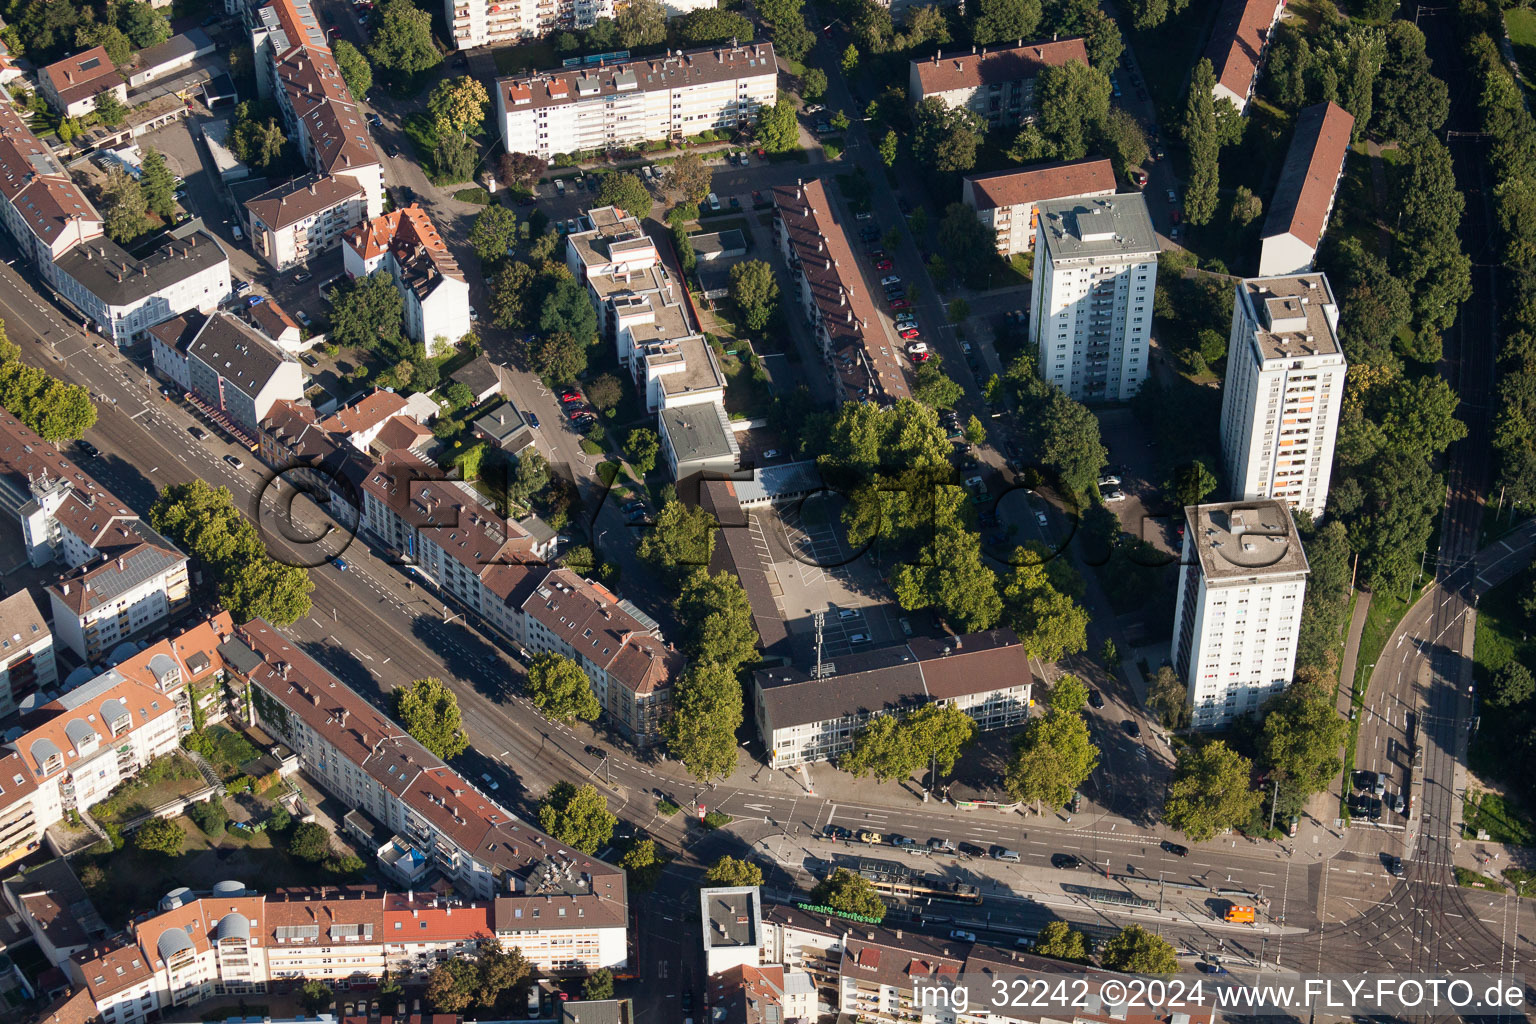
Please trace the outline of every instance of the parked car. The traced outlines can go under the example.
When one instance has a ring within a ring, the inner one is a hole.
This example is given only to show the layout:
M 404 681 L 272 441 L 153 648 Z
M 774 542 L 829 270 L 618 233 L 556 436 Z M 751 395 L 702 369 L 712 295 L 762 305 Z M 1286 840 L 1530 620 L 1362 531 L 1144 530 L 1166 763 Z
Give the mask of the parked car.
M 893 833 L 889 835 L 888 840 L 891 845 L 897 847 L 908 847 L 917 845 L 916 840 L 912 838 Z
M 227 454 L 223 457 L 225 462 L 237 469 L 243 469 L 244 465 L 243 460 L 232 454 Z
M 78 449 L 83 453 L 86 458 L 93 459 L 100 455 L 99 449 L 89 442 L 82 440 L 77 443 Z
M 973 857 L 981 857 L 986 855 L 986 851 L 980 846 L 976 844 L 967 842 L 959 842 L 958 847 L 959 852 L 962 856 Z
M 1088 702 L 1091 707 L 1095 709 L 1102 709 L 1105 705 L 1103 697 L 1100 691 L 1096 689 L 1089 689 Z
M 901 338 L 908 340 L 915 340 L 921 337 L 920 330 L 914 326 L 901 328 L 898 332 Z
M 833 824 L 828 824 L 823 830 L 826 838 L 834 840 L 840 840 L 845 841 L 853 838 L 853 834 L 849 829 Z
M 707 195 L 707 202 L 711 210 L 717 212 L 721 210 L 721 205 L 718 197 L 716 193 L 712 192 Z
M 311 279 L 313 275 L 310 272 L 305 271 L 295 274 L 293 282 L 300 284 L 304 283 Z
M 890 304 L 891 308 L 899 310 L 908 308 L 910 305 L 910 301 L 904 297 L 896 297 L 891 299 Z
M 1121 478 L 1117 475 L 1110 474 L 1100 478 L 1098 482 L 1099 487 L 1119 486 L 1122 482 Z
M 540 426 L 539 420 L 536 414 L 529 412 L 528 415 L 528 421 L 531 428 L 538 429 Z
M 892 275 L 881 278 L 880 285 L 888 288 L 892 286 L 901 284 L 902 279 L 896 275 Z
M 1101 495 L 1106 502 L 1117 502 L 1125 500 L 1126 496 L 1124 492 L 1117 489 Z
M 976 943 L 976 935 L 972 932 L 960 929 L 952 929 L 948 935 L 952 939 Z
M 1053 867 L 1064 870 L 1074 870 L 1079 867 L 1081 862 L 1077 856 L 1071 854 L 1059 853 L 1051 856 L 1051 863 Z
M 778 449 L 771 448 L 766 450 L 761 454 L 764 459 L 771 459 L 779 457 L 781 453 Z
M 206 438 L 207 434 L 204 430 L 196 426 L 191 426 L 187 430 L 193 438 L 200 441 Z
M 1127 719 L 1122 721 L 1122 726 L 1125 732 L 1130 736 L 1134 738 L 1139 738 L 1141 733 L 1139 725 L 1134 719 Z
M 880 844 L 885 840 L 881 833 L 873 831 L 861 831 L 858 835 L 859 840 L 867 844 L 876 845 Z
M 940 853 L 956 853 L 956 847 L 949 839 L 935 837 L 929 839 L 927 844 L 930 850 Z
M 880 259 L 875 262 L 874 267 L 876 271 L 888 271 L 893 269 L 893 261 L 889 259 Z
M 1177 203 L 1177 192 L 1172 188 L 1166 189 L 1166 196 L 1168 203 L 1173 204 Z
M 909 637 L 913 635 L 913 628 L 908 618 L 902 617 L 897 621 L 903 635 Z

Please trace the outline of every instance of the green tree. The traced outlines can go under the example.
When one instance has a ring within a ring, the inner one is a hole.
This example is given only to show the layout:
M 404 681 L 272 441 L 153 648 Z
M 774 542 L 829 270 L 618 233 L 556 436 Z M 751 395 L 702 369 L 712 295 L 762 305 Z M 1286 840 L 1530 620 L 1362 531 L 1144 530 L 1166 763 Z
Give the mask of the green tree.
M 198 827 L 211 838 L 216 839 L 224 835 L 228 821 L 228 814 L 221 799 L 215 798 L 192 805 L 188 810 L 188 815 Z
M 972 41 L 983 46 L 1003 42 L 1033 39 L 1041 21 L 1042 11 L 1040 0 L 971 0 L 967 4 L 967 13 L 972 19 Z
M 597 318 L 585 287 L 566 274 L 557 278 L 553 287 L 543 301 L 540 314 L 539 329 L 544 334 L 565 332 L 584 348 L 597 341 Z
M 665 171 L 667 185 L 682 194 L 684 203 L 690 203 L 696 205 L 704 200 L 712 190 L 713 169 L 705 164 L 700 155 L 694 152 L 686 152 L 677 158 Z M 646 211 L 651 208 L 647 204 Z
M 591 721 L 597 718 L 602 709 L 586 674 L 576 661 L 556 652 L 546 652 L 536 655 L 528 667 L 526 689 L 529 698 L 544 715 L 552 720 L 569 723 L 576 720 Z
M 654 888 L 661 869 L 666 864 L 659 854 L 654 840 L 648 839 L 631 841 L 619 860 L 620 866 L 628 872 L 629 883 L 634 891 L 646 892 Z
M 270 556 L 254 525 L 241 514 L 227 488 L 214 488 L 202 480 L 166 487 L 150 510 L 149 521 L 154 528 L 202 563 L 203 571 L 214 579 L 218 601 L 241 623 L 260 618 L 278 626 L 286 626 L 309 614 L 312 585 L 306 568 L 279 563 Z M 0 401 L 5 397 L 4 368 L 0 368 Z
M 1394 19 L 1386 25 L 1384 33 L 1385 52 L 1376 86 L 1372 128 L 1383 137 L 1411 143 L 1439 130 L 1449 116 L 1449 98 L 1446 83 L 1433 75 L 1431 63 L 1426 53 L 1424 34 L 1412 20 Z M 1397 0 L 1388 0 L 1395 10 Z
M 987 436 L 984 423 L 973 413 L 967 421 L 963 431 L 963 435 L 967 443 L 977 447 L 985 442 Z
M 1196 66 L 1190 85 L 1182 131 L 1189 152 L 1190 170 L 1185 192 L 1185 216 L 1190 224 L 1201 225 L 1209 223 L 1215 213 L 1218 201 L 1220 144 L 1213 93 L 1215 82 L 1214 70 L 1209 58 L 1202 58 Z
M 856 914 L 879 921 L 885 916 L 886 906 L 879 896 L 871 882 L 846 868 L 840 867 L 815 887 L 811 895 L 811 903 L 827 906 L 843 912 Z
M 412 736 L 431 752 L 446 761 L 464 752 L 468 747 L 468 738 L 462 727 L 461 714 L 456 695 L 437 677 L 426 677 L 394 691 L 395 716 Z
M 325 983 L 318 980 L 306 980 L 303 984 L 300 991 L 300 999 L 306 1010 L 310 1013 L 318 1013 L 330 1006 L 333 998 L 331 988 Z
M 899 603 L 906 610 L 934 607 L 963 631 L 970 632 L 991 628 L 1002 615 L 1002 603 L 996 589 L 996 574 L 982 560 L 979 536 L 955 525 L 946 524 L 936 532 L 931 547 L 915 556 L 917 560 L 899 565 L 892 582 Z
M 406 75 L 414 75 L 438 65 L 443 59 L 433 40 L 430 14 L 417 8 L 408 0 L 385 0 L 379 10 L 379 17 L 368 52 L 374 65 Z
M 942 371 L 940 358 L 932 358 L 918 365 L 911 390 L 913 399 L 936 409 L 953 409 L 964 397 L 963 387 Z
M 852 76 L 858 69 L 860 61 L 860 54 L 856 45 L 849 43 L 840 57 L 840 67 L 844 76 Z
M 429 973 L 426 991 L 426 997 L 430 1005 L 440 1012 L 447 1014 L 459 1014 L 473 1003 L 479 988 L 480 973 L 476 964 L 467 958 L 453 957 L 441 963 Z
M 469 242 L 482 264 L 493 264 L 515 251 L 518 240 L 518 222 L 516 214 L 509 208 L 499 203 L 493 203 L 482 210 L 477 216 L 469 235 Z
M 977 281 L 983 273 L 997 265 L 995 237 L 990 229 L 980 223 L 974 209 L 963 203 L 952 203 L 946 209 L 936 230 L 940 250 L 949 266 L 965 281 Z M 965 319 L 965 315 L 957 316 L 951 315 L 950 320 L 958 324 Z M 969 312 L 963 305 L 957 312 Z
M 555 383 L 569 383 L 575 381 L 587 368 L 587 347 L 566 331 L 554 331 L 535 341 L 530 352 L 532 366 L 539 375 Z
M 314 822 L 300 822 L 292 827 L 288 835 L 288 851 L 291 856 L 310 863 L 319 863 L 327 858 L 331 851 L 331 834 L 325 827 Z
M 359 101 L 363 100 L 371 89 L 373 82 L 372 66 L 364 55 L 350 42 L 340 38 L 333 45 L 332 54 L 343 80 L 352 96 Z
M 1051 920 L 1041 928 L 1036 938 L 1033 951 L 1036 955 L 1073 962 L 1086 962 L 1088 955 L 1087 943 L 1084 933 L 1072 929 L 1068 923 L 1062 920 Z
M 1510 661 L 1495 674 L 1489 702 L 1495 706 L 1505 708 L 1518 708 L 1528 702 L 1536 691 L 1536 677 L 1528 667 L 1518 661 Z
M 1030 430 L 1037 455 L 1041 462 L 1055 473 L 1063 488 L 1074 495 L 1092 494 L 1109 455 L 1100 440 L 1098 421 L 1086 407 L 1071 399 L 1058 389 L 1051 388 L 1048 399 L 1043 403 L 1046 419 L 1034 423 Z
M 329 335 L 330 342 L 340 346 L 380 352 L 387 358 L 408 355 L 411 349 L 403 339 L 403 304 L 400 294 L 389 275 L 375 274 L 357 278 L 333 288 L 330 293 L 332 326 Z
M 588 383 L 586 390 L 587 399 L 596 408 L 604 411 L 616 407 L 623 397 L 623 387 L 618 378 L 611 374 L 601 374 Z
M 703 568 L 694 568 L 683 581 L 674 604 L 674 612 L 683 629 L 682 647 L 690 659 L 718 664 L 733 672 L 756 660 L 759 638 L 755 627 L 750 603 L 738 578 L 724 571 L 711 575 Z
M 1245 186 L 1238 186 L 1232 202 L 1231 217 L 1234 224 L 1239 227 L 1246 227 L 1256 221 L 1263 214 L 1263 200 Z
M 141 50 L 158 45 L 171 37 L 171 27 L 166 15 L 145 0 L 130 0 L 113 5 L 112 14 L 118 27 L 127 37 L 135 49 Z
M 1150 149 L 1140 122 L 1126 111 L 1117 107 L 1112 109 L 1099 125 L 1101 147 L 1111 157 L 1118 172 L 1128 178 L 1132 170 L 1144 164 L 1150 156 Z
M 538 808 L 538 819 L 542 830 L 558 841 L 587 854 L 591 855 L 609 842 L 618 819 L 608 809 L 605 799 L 592 784 L 585 784 L 578 788 L 566 780 L 554 784 Z
M 1057 662 L 1067 655 L 1080 653 L 1087 648 L 1086 632 L 1089 619 L 1087 612 L 1069 596 L 1061 593 L 1053 586 L 1039 557 L 1023 548 L 1016 548 L 1011 561 L 1013 568 L 1003 582 L 1002 593 L 1007 621 L 1023 641 L 1026 650 L 1031 656 L 1046 662 Z
M 952 775 L 961 752 L 974 741 L 977 729 L 975 720 L 957 706 L 930 704 L 904 716 L 902 720 L 902 729 L 908 745 L 919 753 L 920 765 L 931 763 L 940 776 Z
M 763 260 L 747 260 L 732 266 L 730 272 L 730 297 L 742 314 L 745 326 L 752 332 L 761 332 L 772 318 L 779 298 L 779 287 L 771 266 Z
M 476 962 L 478 977 L 477 997 L 482 1006 L 493 1007 L 501 994 L 523 983 L 532 973 L 532 966 L 518 947 L 505 948 L 498 938 L 481 938 L 476 953 Z
M 1200 504 L 1217 486 L 1218 482 L 1213 472 L 1203 459 L 1194 459 L 1177 467 L 1169 481 L 1164 485 L 1164 489 L 1175 504 L 1181 508 Z
M 76 47 L 82 50 L 99 45 L 105 49 L 109 59 L 117 67 L 125 67 L 132 62 L 134 48 L 132 42 L 123 31 L 113 25 L 104 23 L 82 25 L 76 32 L 75 41 Z
M 1051 143 L 1060 160 L 1077 160 L 1086 156 L 1100 125 L 1108 118 L 1112 87 L 1105 72 L 1077 61 L 1069 61 L 1062 65 L 1043 68 L 1037 78 L 1036 95 L 1040 113 L 1039 124 L 1042 135 Z
M 443 79 L 433 89 L 428 100 L 428 112 L 439 135 L 454 134 L 462 136 L 478 132 L 485 119 L 489 98 L 484 86 L 477 79 L 467 76 Z
M 720 856 L 706 873 L 705 880 L 708 885 L 720 887 L 733 886 L 761 886 L 764 881 L 762 869 L 747 859 L 738 859 L 728 854 Z
M 625 456 L 638 472 L 642 478 L 650 473 L 654 468 L 660 451 L 660 442 L 656 432 L 647 428 L 636 428 L 630 432 L 625 442 Z
M 796 108 L 792 99 L 781 92 L 776 104 L 760 111 L 757 131 L 757 141 L 769 153 L 786 153 L 799 148 L 799 128 Z
M 1190 747 L 1181 752 L 1164 810 L 1165 823 L 1182 832 L 1191 840 L 1199 842 L 1210 838 L 1220 831 L 1246 824 L 1257 810 L 1262 798 L 1251 786 L 1252 765 L 1250 761 L 1233 750 L 1223 741 L 1213 741 L 1198 747 Z
M 1185 727 L 1189 720 L 1189 711 L 1186 705 L 1186 687 L 1171 666 L 1163 665 L 1158 670 L 1148 688 L 1147 706 L 1156 713 L 1164 727 L 1174 729 Z
M 1189 0 L 1132 0 L 1129 5 L 1135 27 L 1140 30 L 1152 28 L 1162 24 L 1170 15 L 1180 13 L 1188 6 Z
M 103 187 L 104 228 L 109 237 L 118 242 L 127 242 L 144 233 L 149 228 L 148 205 L 144 191 L 138 182 L 119 166 L 114 166 L 108 171 L 106 183 Z
M 688 506 L 674 500 L 666 504 L 657 515 L 655 525 L 643 535 L 636 551 L 642 560 L 671 577 L 675 584 L 684 581 L 698 568 L 706 568 L 710 562 L 718 523 L 710 513 L 697 506 Z
M 881 139 L 879 145 L 879 152 L 882 162 L 888 167 L 893 167 L 899 155 L 899 138 L 894 130 L 888 130 Z
M 598 195 L 598 204 L 615 206 L 639 220 L 644 220 L 649 216 L 654 200 L 642 179 L 637 175 L 630 173 L 610 173 L 603 178 Z
M 826 93 L 828 86 L 828 80 L 825 72 L 819 68 L 813 67 L 807 69 L 802 77 L 801 88 L 801 95 L 807 102 L 814 102 L 820 100 Z
M 1180 970 L 1174 946 L 1138 925 L 1128 925 L 1105 944 L 1101 960 L 1105 969 L 1134 974 L 1176 974 Z
M 17 362 L 14 343 L 5 340 L 6 361 L 0 367 L 0 404 L 46 441 L 53 443 L 79 439 L 96 422 L 97 412 L 86 387 L 66 384 L 39 368 Z
M 230 149 L 236 157 L 256 171 L 268 171 L 281 162 L 285 148 L 289 142 L 286 131 L 276 116 L 275 108 L 250 101 L 245 101 L 237 105 L 230 135 Z
M 185 831 L 172 820 L 154 817 L 140 826 L 132 835 L 135 848 L 142 851 L 159 853 L 169 857 L 180 853 L 185 839 Z
M 526 325 L 526 318 L 528 294 L 535 284 L 535 274 L 531 267 L 520 261 L 511 261 L 500 267 L 491 283 L 490 292 L 490 309 L 492 322 L 500 329 L 520 332 Z M 474 232 L 470 241 L 474 245 Z
M 979 117 L 968 109 L 951 107 L 938 97 L 927 97 L 913 109 L 910 142 L 913 155 L 919 163 L 942 173 L 961 173 L 971 170 L 975 163 L 980 130 Z
M 735 39 L 743 43 L 754 38 L 755 30 L 750 20 L 740 13 L 710 7 L 691 11 L 676 20 L 674 24 L 679 40 L 688 46 L 700 47 Z
M 600 1001 L 612 999 L 614 992 L 614 979 L 611 971 L 606 968 L 600 968 L 589 975 L 583 983 L 583 999 L 591 1001 Z
M 667 39 L 667 11 L 661 0 L 631 0 L 618 12 L 615 19 L 623 45 L 630 49 L 659 45 Z
M 1080 710 L 1086 701 L 1086 689 L 1073 676 L 1062 676 L 1047 699 L 1048 709 L 1045 715 L 1028 720 L 1014 748 L 1004 773 L 1004 786 L 1015 799 L 1058 808 L 1064 807 L 1098 764 L 1098 749 L 1091 741 Z
M 741 686 L 730 668 L 710 662 L 693 662 L 674 685 L 672 714 L 663 725 L 669 755 L 681 761 L 692 776 L 702 782 L 726 777 L 735 769 L 737 762 L 736 730 L 740 727 L 743 717 Z
M 162 218 L 169 219 L 175 212 L 175 179 L 170 171 L 162 154 L 154 148 L 146 148 L 143 154 L 139 183 L 148 207 Z
M 1320 670 L 1309 668 L 1300 670 L 1293 684 L 1267 702 L 1256 751 L 1259 764 L 1280 775 L 1295 797 L 1324 791 L 1343 768 L 1339 753 L 1347 734 L 1346 721 L 1337 711 L 1336 683 Z
M 884 715 L 872 719 L 855 733 L 852 748 L 838 759 L 838 767 L 857 778 L 872 774 L 881 782 L 907 778 L 922 765 L 922 756 L 907 743 L 907 735 L 898 716 Z

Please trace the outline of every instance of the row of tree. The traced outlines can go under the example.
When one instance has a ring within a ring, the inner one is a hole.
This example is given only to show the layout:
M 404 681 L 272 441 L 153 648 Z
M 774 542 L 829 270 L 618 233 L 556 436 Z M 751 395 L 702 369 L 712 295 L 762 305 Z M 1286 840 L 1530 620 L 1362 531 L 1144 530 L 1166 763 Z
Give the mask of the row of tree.
M 9 339 L 4 323 L 0 320 L 0 405 L 46 441 L 56 444 L 81 438 L 96 422 L 97 412 L 87 387 L 65 383 L 39 368 L 20 362 L 20 347 Z
M 42 67 L 70 54 L 101 45 L 115 66 L 124 67 L 131 63 L 136 52 L 170 39 L 171 28 L 166 15 L 146 0 L 103 0 L 93 3 L 58 3 L 51 0 L 12 0 L 4 6 L 5 27 L 0 32 L 13 59 L 26 56 L 35 67 Z
M 201 479 L 186 483 L 164 488 L 149 512 L 149 524 L 199 561 L 215 582 L 218 602 L 240 623 L 260 617 L 278 626 L 285 626 L 305 616 L 310 610 L 313 585 L 306 568 L 281 563 L 272 557 L 253 523 L 242 515 L 227 487 L 214 488 Z

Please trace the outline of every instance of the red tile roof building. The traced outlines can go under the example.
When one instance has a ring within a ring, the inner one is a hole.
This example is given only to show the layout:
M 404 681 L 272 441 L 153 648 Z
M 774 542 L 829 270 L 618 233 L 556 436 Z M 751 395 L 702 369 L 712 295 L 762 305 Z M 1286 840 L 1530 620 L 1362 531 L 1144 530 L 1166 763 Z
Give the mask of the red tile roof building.
M 1259 276 L 1266 277 L 1302 273 L 1310 269 L 1330 216 L 1350 144 L 1355 119 L 1336 103 L 1328 102 L 1306 108 L 1298 115 L 1291 145 L 1283 164 L 1262 233 Z
M 55 112 L 63 116 L 78 117 L 94 110 L 99 94 L 111 91 L 120 102 L 127 102 L 126 82 L 108 56 L 104 47 L 99 45 L 42 68 L 38 76 L 39 91 Z
M 472 331 L 467 278 L 423 209 L 413 204 L 374 219 L 346 233 L 343 248 L 344 268 L 353 279 L 385 270 L 390 275 L 402 297 L 406 335 L 428 346 L 438 337 L 456 341 Z
M 1033 91 L 1039 74 L 1046 67 L 1058 67 L 1074 60 L 1087 64 L 1088 57 L 1083 37 L 1066 38 L 990 48 L 973 48 L 972 53 L 944 54 L 910 62 L 908 96 L 912 105 L 935 97 L 951 108 L 967 108 L 984 120 L 989 128 L 1012 126 L 1033 120 L 1038 110 Z
M 1211 60 L 1216 78 L 1214 93 L 1216 100 L 1228 99 L 1239 113 L 1244 113 L 1254 90 L 1274 27 L 1285 7 L 1285 0 L 1223 0 L 1205 56 Z
M 995 234 L 998 255 L 1006 257 L 1034 248 L 1038 202 L 1075 197 L 1094 197 L 1115 194 L 1116 184 L 1112 162 L 1104 157 L 1071 162 L 966 176 L 962 183 L 962 200 L 975 209 L 979 220 Z
M 780 249 L 798 282 L 798 308 L 814 328 L 829 376 L 843 401 L 873 401 L 887 405 L 911 396 L 907 367 L 898 346 L 875 307 L 864 271 L 820 180 L 774 188 L 775 228 Z

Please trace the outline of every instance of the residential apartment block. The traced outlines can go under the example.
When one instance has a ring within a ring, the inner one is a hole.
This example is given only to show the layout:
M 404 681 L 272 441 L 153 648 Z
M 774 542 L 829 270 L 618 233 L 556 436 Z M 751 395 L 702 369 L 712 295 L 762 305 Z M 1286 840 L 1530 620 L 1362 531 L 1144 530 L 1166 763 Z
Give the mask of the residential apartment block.
M 0 718 L 10 715 L 40 693 L 49 693 L 59 680 L 53 643 L 53 636 L 41 608 L 30 591 L 22 589 L 0 601 Z
M 1292 141 L 1282 168 L 1262 232 L 1259 276 L 1267 277 L 1301 273 L 1310 269 L 1329 220 L 1349 150 L 1354 122 L 1352 115 L 1336 104 L 1328 101 L 1305 109 L 1298 114 Z
M 1152 320 L 1159 244 L 1141 192 L 1099 198 L 1054 200 L 1037 204 L 1039 229 L 1034 261 L 1030 330 L 1041 376 L 1079 401 L 1127 401 L 1138 392 L 1148 372 L 1148 350 Z
M 353 279 L 382 271 L 388 273 L 402 296 L 405 334 L 429 347 L 438 336 L 455 342 L 472 331 L 468 280 L 424 211 L 415 203 L 374 219 L 344 234 L 343 262 L 347 274 Z
M 866 291 L 858 260 L 821 180 L 774 188 L 775 238 L 798 286 L 792 298 L 817 337 L 829 378 L 842 401 L 870 400 L 890 404 L 912 395 L 906 367 L 900 353 L 900 344 L 888 332 L 870 294 Z
M 615 5 L 614 0 L 508 0 L 504 2 L 489 0 L 444 0 L 445 18 L 451 30 L 455 47 L 463 49 L 514 42 L 557 32 L 589 28 L 600 18 L 613 18 L 623 4 Z M 676 17 L 694 10 L 716 7 L 717 0 L 666 0 L 667 17 Z
M 300 264 L 340 243 L 345 233 L 367 220 L 368 201 L 364 188 L 351 178 L 310 174 L 278 186 L 245 202 L 245 216 L 253 250 L 280 271 Z
M 1214 94 L 1216 101 L 1225 99 L 1232 103 L 1238 113 L 1243 114 L 1254 91 L 1274 28 L 1285 8 L 1285 0 L 1223 0 L 1205 55 L 1212 63 L 1216 79 Z
M 173 381 L 184 382 L 188 398 L 215 421 L 254 446 L 264 419 L 276 401 L 302 399 L 306 383 L 302 363 L 258 330 L 222 310 L 203 320 L 195 331 L 174 332 L 174 325 L 153 334 L 152 354 L 156 370 Z M 173 332 L 179 335 L 171 341 L 166 340 Z
M 1286 688 L 1292 680 L 1308 563 L 1288 507 L 1272 498 L 1254 501 L 1192 506 L 1187 509 L 1171 654 L 1175 669 L 1187 687 L 1187 701 L 1195 728 L 1219 728 L 1240 714 L 1257 711 L 1265 700 Z
M 182 611 L 189 599 L 186 557 L 120 501 L 7 411 L 0 410 L 0 508 L 17 520 L 30 563 L 37 568 L 58 561 L 67 571 L 48 588 L 55 639 L 86 660 Z
M 101 45 L 92 48 L 42 68 L 38 74 L 38 90 L 51 109 L 62 117 L 81 117 L 94 111 L 99 95 L 110 92 L 119 102 L 127 103 L 127 84 Z
M 162 897 L 156 911 L 132 922 L 126 936 L 81 950 L 64 963 L 69 980 L 101 1024 L 122 1024 L 145 1019 L 185 1019 L 191 1007 L 210 998 L 285 992 L 305 980 L 320 980 L 336 988 L 373 988 L 385 972 L 403 982 L 422 982 L 434 968 L 452 958 L 472 955 L 481 942 L 494 937 L 527 953 L 530 944 L 569 941 L 583 949 L 615 944 L 623 951 L 622 897 L 616 928 L 608 908 L 585 896 L 556 895 L 470 900 L 431 893 L 385 892 L 372 885 L 286 889 L 266 895 L 238 881 L 225 881 L 202 893 L 180 888 Z M 558 958 L 528 956 L 539 970 L 548 971 Z M 578 912 L 603 911 L 597 920 L 577 917 Z M 537 909 L 545 914 L 535 923 L 527 915 Z M 601 941 L 582 942 L 599 933 Z
M 44 831 L 72 811 L 83 813 L 154 759 L 176 751 L 182 735 L 192 729 L 191 686 L 210 689 L 224 678 L 224 664 L 216 649 L 234 629 L 225 612 L 168 639 L 160 641 L 22 716 L 20 726 L 0 748 L 0 866 L 11 863 L 39 845 Z
M 1098 158 L 1044 166 L 965 176 L 962 183 L 962 200 L 975 210 L 981 223 L 995 234 L 998 255 L 1004 258 L 1033 249 L 1035 244 L 1038 204 L 1043 201 L 1107 196 L 1116 193 L 1116 183 L 1111 160 Z
M 750 43 L 672 52 L 653 58 L 625 60 L 580 69 L 531 72 L 500 79 L 496 82 L 496 113 L 506 151 L 551 159 L 557 154 L 612 150 L 654 140 L 680 139 L 707 130 L 728 131 L 755 121 L 759 108 L 777 103 L 777 63 L 770 43 Z
M 246 202 L 246 219 L 254 250 L 280 271 L 340 242 L 342 233 L 383 214 L 383 160 L 369 133 L 366 116 L 351 95 L 331 53 L 327 37 L 309 0 L 272 0 L 263 6 L 244 9 L 255 58 L 259 95 L 276 100 L 290 137 L 297 142 L 309 174 Z
M 603 332 L 614 340 L 620 364 L 628 368 L 637 389 L 643 394 L 648 412 L 705 404 L 723 405 L 726 380 L 714 353 L 694 324 L 682 294 L 662 261 L 655 243 L 635 218 L 612 206 L 589 210 L 590 229 L 567 236 L 567 264 L 578 280 L 587 284 Z
M 1320 273 L 1281 277 L 1243 279 L 1237 284 L 1223 395 L 1221 437 L 1227 478 L 1232 482 L 1233 500 L 1281 499 L 1288 505 L 1321 517 L 1326 505 L 1347 368 L 1337 335 L 1339 310 L 1326 277 Z
M 48 148 L 34 136 L 20 112 L 5 99 L 0 101 L 0 220 L 55 293 L 119 346 L 142 340 L 148 327 L 192 309 L 210 313 L 230 292 L 229 259 L 198 219 L 168 230 L 140 256 L 132 255 L 104 235 L 101 216 Z
M 792 667 L 762 668 L 753 675 L 754 713 L 773 768 L 832 759 L 852 748 L 854 734 L 875 717 L 907 711 L 932 703 L 952 704 L 969 714 L 982 730 L 1008 727 L 1025 720 L 1030 700 L 1032 675 L 1022 643 L 1010 629 L 1001 629 L 940 639 L 914 638 L 901 646 L 842 656 L 823 666 L 824 674 L 818 678 Z
M 455 891 L 474 899 L 507 899 L 505 916 L 495 930 L 542 971 L 622 967 L 626 962 L 627 893 L 623 871 L 553 840 L 506 811 L 418 743 L 400 727 L 261 620 L 244 625 L 221 649 L 236 681 L 249 687 L 256 722 L 295 751 L 306 774 L 348 807 L 359 809 L 392 833 L 401 855 L 400 866 L 384 863 L 384 869 L 396 874 L 422 862 L 429 864 L 454 883 Z
M 1037 79 L 1043 68 L 1062 66 L 1073 60 L 1089 63 L 1084 38 L 1071 38 L 989 48 L 973 48 L 973 52 L 947 55 L 936 53 L 933 57 L 910 62 L 908 96 L 913 106 L 929 98 L 938 98 L 949 108 L 970 110 L 984 120 L 988 129 L 1015 126 L 1032 121 L 1038 113 L 1034 92 Z

